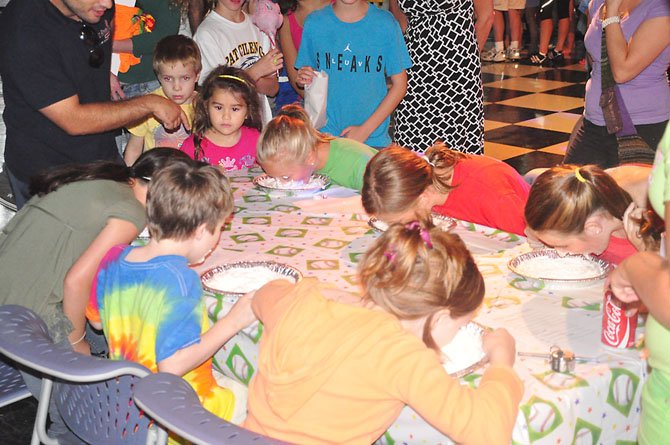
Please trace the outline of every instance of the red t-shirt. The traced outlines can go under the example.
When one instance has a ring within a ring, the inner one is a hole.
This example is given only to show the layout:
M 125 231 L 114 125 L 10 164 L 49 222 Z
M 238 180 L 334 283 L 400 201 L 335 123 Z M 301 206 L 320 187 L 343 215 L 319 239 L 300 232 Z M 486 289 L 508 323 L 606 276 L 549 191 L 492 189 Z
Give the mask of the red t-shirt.
M 435 212 L 459 219 L 484 225 L 524 236 L 525 223 L 524 210 L 529 193 L 530 187 L 523 178 L 508 164 L 486 156 L 470 156 L 459 161 L 454 168 L 452 183 L 455 188 L 451 190 L 444 204 L 433 207 Z
M 228 147 L 218 146 L 205 137 L 202 138 L 201 145 L 202 149 L 199 160 L 203 161 L 215 166 L 222 167 L 225 171 L 229 171 L 243 169 L 251 167 L 256 161 L 256 146 L 260 133 L 256 129 L 243 126 L 241 129 L 241 136 L 239 141 L 234 146 Z M 193 134 L 185 140 L 180 149 L 192 158 L 194 158 L 195 147 Z

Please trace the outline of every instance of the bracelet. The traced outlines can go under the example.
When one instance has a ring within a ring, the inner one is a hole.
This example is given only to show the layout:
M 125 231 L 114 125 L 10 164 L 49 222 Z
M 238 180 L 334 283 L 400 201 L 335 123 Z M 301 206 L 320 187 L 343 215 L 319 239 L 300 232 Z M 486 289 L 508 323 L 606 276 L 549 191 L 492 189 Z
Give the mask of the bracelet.
M 70 345 L 73 346 L 77 345 L 79 343 L 84 340 L 86 333 L 85 331 L 84 333 L 81 338 L 80 338 L 76 341 L 75 342 L 71 342 Z
M 620 16 L 613 16 L 602 20 L 602 28 L 603 30 L 608 26 L 611 24 L 615 23 L 619 23 L 622 21 L 621 20 Z

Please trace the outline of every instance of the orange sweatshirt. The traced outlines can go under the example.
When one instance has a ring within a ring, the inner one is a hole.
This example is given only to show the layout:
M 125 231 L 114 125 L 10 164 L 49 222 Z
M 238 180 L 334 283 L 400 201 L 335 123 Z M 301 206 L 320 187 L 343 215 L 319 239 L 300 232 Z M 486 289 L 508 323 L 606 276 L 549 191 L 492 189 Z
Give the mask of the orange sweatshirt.
M 491 366 L 484 375 L 478 389 L 466 387 L 447 375 L 435 352 L 427 348 L 422 341 L 404 330 L 398 320 L 390 314 L 335 302 L 323 297 L 317 279 L 307 278 L 296 284 L 274 282 L 278 292 L 258 292 L 252 305 L 265 327 L 260 346 L 258 368 L 249 387 L 249 411 L 244 427 L 289 442 L 303 444 L 370 444 L 385 432 L 407 403 L 431 424 L 457 442 L 465 444 L 509 444 L 524 386 L 511 367 Z

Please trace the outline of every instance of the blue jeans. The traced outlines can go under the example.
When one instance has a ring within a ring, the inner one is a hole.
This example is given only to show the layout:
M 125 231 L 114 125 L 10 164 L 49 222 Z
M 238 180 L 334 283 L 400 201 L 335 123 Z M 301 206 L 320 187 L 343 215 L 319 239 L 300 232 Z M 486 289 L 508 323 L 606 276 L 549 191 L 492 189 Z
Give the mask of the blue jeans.
M 4 169 L 7 173 L 12 191 L 14 195 L 15 201 L 17 207 L 17 211 L 21 209 L 31 197 L 29 190 L 29 183 L 22 181 L 14 176 L 5 163 Z

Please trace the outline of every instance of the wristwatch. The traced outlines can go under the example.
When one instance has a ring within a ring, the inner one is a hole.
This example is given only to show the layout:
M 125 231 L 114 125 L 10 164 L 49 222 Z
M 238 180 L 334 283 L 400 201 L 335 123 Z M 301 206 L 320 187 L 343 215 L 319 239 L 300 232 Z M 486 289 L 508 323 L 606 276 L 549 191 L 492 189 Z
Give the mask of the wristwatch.
M 620 15 L 619 17 L 618 15 L 616 16 L 609 17 L 607 18 L 602 20 L 602 28 L 604 29 L 609 25 L 615 23 L 620 23 L 621 21 Z

